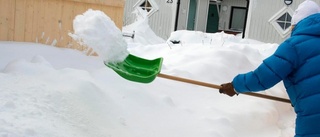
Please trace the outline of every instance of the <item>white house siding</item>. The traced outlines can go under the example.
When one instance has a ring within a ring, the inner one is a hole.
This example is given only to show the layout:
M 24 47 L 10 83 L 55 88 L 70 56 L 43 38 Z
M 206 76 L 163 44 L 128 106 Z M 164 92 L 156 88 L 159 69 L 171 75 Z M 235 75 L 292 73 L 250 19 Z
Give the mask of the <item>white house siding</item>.
M 191 1 L 187 0 L 181 0 L 180 5 L 179 14 L 178 23 L 177 30 L 186 30 L 187 28 L 187 23 L 189 11 L 189 2 Z
M 255 39 L 263 42 L 272 43 L 281 43 L 290 36 L 290 32 L 287 36 L 280 35 L 269 20 L 276 15 L 281 9 L 286 8 L 290 8 L 294 11 L 303 0 L 293 0 L 293 2 L 290 6 L 285 5 L 283 0 L 249 0 L 249 7 L 246 30 L 245 31 L 245 38 Z M 149 25 L 157 35 L 165 39 L 168 38 L 172 31 L 174 31 L 176 14 L 177 0 L 173 0 L 173 3 L 167 3 L 167 0 L 153 0 L 157 3 L 159 10 L 152 15 L 149 19 Z M 221 4 L 221 8 L 226 7 L 220 12 L 219 29 L 222 30 L 229 31 L 229 24 L 231 13 L 231 6 L 243 7 L 247 7 L 247 0 L 223 0 Z M 208 8 L 209 4 L 209 0 L 197 0 L 197 9 L 195 26 L 195 30 L 201 31 L 205 31 L 206 25 Z M 187 23 L 189 4 L 189 0 L 180 0 L 180 10 L 178 22 L 178 30 L 182 29 L 186 29 Z M 124 26 L 130 24 L 134 21 L 135 17 L 131 12 L 135 10 L 133 6 L 140 0 L 126 0 L 124 22 Z M 319 4 L 320 4 L 320 0 L 313 0 Z
M 137 0 L 125 0 L 125 7 L 124 11 L 125 9 L 124 13 L 123 26 L 129 25 L 130 24 L 134 22 L 135 18 L 134 14 L 132 12 L 134 11 L 134 7 L 133 6 L 139 1 Z
M 207 20 L 209 5 L 209 0 L 198 0 L 197 7 L 196 15 L 195 30 L 200 31 L 201 31 L 205 32 L 206 30 Z
M 224 7 L 228 8 L 227 9 L 226 11 L 221 10 L 219 18 L 219 30 L 227 30 L 228 32 L 229 28 L 228 27 L 230 22 L 231 12 L 231 8 L 232 6 L 239 7 L 244 7 L 245 9 L 246 5 L 246 2 L 247 4 L 246 0 L 223 0 L 221 3 L 221 8 Z
M 249 11 L 251 14 L 250 18 L 248 18 L 247 22 L 249 22 L 247 28 L 249 33 L 245 36 L 248 38 L 254 39 L 265 42 L 274 42 L 278 43 L 284 39 L 277 31 L 268 21 L 270 18 L 274 16 L 277 12 L 284 7 L 287 7 L 282 0 L 274 0 L 270 1 L 270 0 L 266 1 L 262 0 L 251 0 L 250 3 Z M 287 6 L 290 7 L 292 6 Z
M 194 30 L 199 31 L 201 31 L 206 32 L 207 18 L 209 7 L 209 0 L 196 0 L 197 6 L 196 13 Z M 188 18 L 189 12 L 190 0 L 180 0 L 180 6 L 178 22 L 177 30 L 186 30 L 187 28 Z
M 250 0 L 249 15 L 247 21 L 246 34 L 246 38 L 255 39 L 264 42 L 273 43 L 277 43 L 279 44 L 289 37 L 290 37 L 290 34 L 285 37 L 282 37 L 273 26 L 269 21 L 272 17 L 282 9 L 285 8 L 292 8 L 293 11 L 297 8 L 300 3 L 304 1 L 305 0 L 293 0 L 293 2 L 290 6 L 285 5 L 283 0 Z M 315 2 L 320 3 L 320 0 L 314 0 Z
M 159 11 L 155 13 L 150 17 L 149 22 L 150 26 L 157 35 L 165 39 L 169 38 L 171 33 L 174 29 L 174 25 L 176 12 L 175 7 L 177 2 L 174 0 L 174 3 L 166 3 L 166 0 L 156 0 L 156 4 L 157 3 L 159 7 Z
M 166 39 L 170 36 L 171 33 L 174 29 L 174 24 L 176 12 L 177 0 L 173 0 L 173 2 L 171 3 L 167 3 L 167 0 L 154 0 L 154 1 L 157 5 L 159 9 L 149 17 L 149 24 L 151 28 L 158 36 L 163 38 Z M 133 6 L 140 0 L 126 0 L 124 22 L 124 26 L 133 23 L 135 19 L 135 16 L 131 13 L 134 11 L 134 7 Z

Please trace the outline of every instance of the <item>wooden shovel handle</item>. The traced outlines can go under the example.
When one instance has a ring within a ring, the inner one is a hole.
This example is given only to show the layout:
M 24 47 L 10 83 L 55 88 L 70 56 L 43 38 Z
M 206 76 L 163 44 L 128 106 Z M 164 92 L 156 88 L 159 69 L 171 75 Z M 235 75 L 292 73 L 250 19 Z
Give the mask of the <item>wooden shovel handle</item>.
M 168 79 L 178 81 L 201 86 L 213 88 L 218 89 L 222 88 L 221 87 L 220 85 L 216 85 L 212 84 L 199 81 L 197 81 L 189 79 L 173 76 L 159 73 L 157 76 L 159 77 Z M 246 92 L 248 93 L 241 93 L 243 94 L 252 96 L 261 98 L 268 99 L 272 100 L 277 101 L 288 103 L 290 103 L 292 102 L 288 99 L 272 96 L 256 93 L 250 92 Z

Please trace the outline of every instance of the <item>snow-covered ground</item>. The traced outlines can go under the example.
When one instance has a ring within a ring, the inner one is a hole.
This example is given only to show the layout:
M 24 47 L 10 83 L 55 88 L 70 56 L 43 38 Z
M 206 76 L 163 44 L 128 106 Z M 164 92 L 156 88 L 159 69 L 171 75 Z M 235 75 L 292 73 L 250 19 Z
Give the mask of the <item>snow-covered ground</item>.
M 148 84 L 137 83 L 123 79 L 112 70 L 104 66 L 105 56 L 87 56 L 81 52 L 70 49 L 63 49 L 35 43 L 0 41 L 0 137 L 290 137 L 294 135 L 295 115 L 290 104 L 272 101 L 264 99 L 243 95 L 232 97 L 220 94 L 218 90 L 159 78 Z M 175 31 L 168 40 L 161 42 L 160 38 L 156 37 L 147 25 L 147 21 L 140 21 L 122 29 L 128 32 L 135 30 L 137 39 L 125 38 L 128 53 L 149 59 L 164 57 L 161 73 L 192 79 L 215 84 L 219 84 L 231 81 L 235 75 L 252 70 L 259 65 L 262 60 L 274 52 L 278 45 L 256 41 L 222 33 L 211 34 L 193 31 Z M 260 93 L 287 98 L 284 88 L 280 82 L 275 87 Z M 88 23 L 88 27 L 95 27 L 107 31 L 108 27 L 94 26 Z M 179 40 L 181 44 L 171 44 L 171 40 Z M 100 20 L 106 24 L 110 25 L 107 20 Z M 103 40 L 95 41 L 103 45 Z M 139 32 L 148 32 L 148 36 Z

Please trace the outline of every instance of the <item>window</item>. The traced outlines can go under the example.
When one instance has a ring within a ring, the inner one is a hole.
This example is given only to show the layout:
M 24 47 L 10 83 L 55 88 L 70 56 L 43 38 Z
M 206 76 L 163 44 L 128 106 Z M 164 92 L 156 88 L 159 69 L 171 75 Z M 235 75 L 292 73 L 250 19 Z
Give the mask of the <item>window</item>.
M 242 7 L 232 7 L 231 10 L 231 18 L 229 26 L 229 29 L 232 30 L 239 31 L 243 31 L 245 22 L 246 12 L 247 9 Z
M 140 6 L 142 9 L 148 11 L 146 12 L 150 12 L 152 8 L 152 5 L 148 2 L 150 1 L 145 0 L 147 1 L 143 2 Z
M 292 20 L 293 10 L 289 7 L 284 7 L 272 17 L 268 20 L 280 35 L 283 38 L 289 35 L 290 34 L 291 18 Z
M 154 13 L 157 11 L 158 11 L 158 7 L 155 1 L 153 0 L 139 0 L 134 6 L 135 8 L 139 8 L 143 10 L 147 11 L 147 13 L 149 17 Z
M 281 17 L 276 20 L 276 21 L 281 28 L 285 31 L 287 29 L 291 26 L 291 18 L 292 18 L 290 14 L 287 12 L 286 13 L 281 16 Z

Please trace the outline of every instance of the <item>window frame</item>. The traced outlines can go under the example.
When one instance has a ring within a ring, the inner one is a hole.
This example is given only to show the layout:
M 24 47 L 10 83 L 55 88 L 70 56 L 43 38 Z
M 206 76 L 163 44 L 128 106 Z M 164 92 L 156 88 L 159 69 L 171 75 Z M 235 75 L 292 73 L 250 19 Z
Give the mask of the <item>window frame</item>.
M 237 31 L 241 32 L 239 31 L 243 32 L 245 28 L 244 29 L 244 25 L 246 21 L 244 18 L 244 20 L 242 28 L 242 30 L 238 29 L 234 29 L 232 28 L 233 22 L 233 18 L 234 10 L 237 9 L 241 9 L 245 10 L 245 15 L 247 11 L 247 8 L 245 7 L 231 6 L 230 18 L 229 25 L 228 29 L 232 31 Z
M 289 7 L 285 7 L 281 9 L 276 13 L 269 19 L 269 23 L 272 25 L 282 38 L 288 37 L 287 36 L 290 34 L 291 30 L 289 26 L 287 29 L 283 30 L 283 29 L 279 24 L 278 19 L 283 16 L 283 15 L 287 13 L 291 16 L 291 20 L 292 20 L 292 17 L 294 12 L 290 7 L 288 8 Z M 291 21 L 289 22 L 291 23 Z
M 291 17 L 290 13 L 286 12 L 284 14 L 277 19 L 275 20 L 282 29 L 283 30 L 285 31 L 287 29 L 291 26 L 292 15 Z M 283 20 L 278 20 L 280 19 L 285 15 L 285 18 L 284 16 L 285 20 L 281 21 Z M 288 15 L 289 15 L 291 19 L 289 20 L 287 20 L 288 18 L 287 14 Z M 282 23 L 283 23 L 283 26 L 279 24 Z M 290 24 L 289 26 L 287 25 Z
M 132 7 L 137 8 L 141 8 L 139 9 L 147 11 L 148 14 L 146 15 L 149 17 L 153 15 L 153 14 L 159 10 L 157 3 L 153 0 L 140 0 Z M 144 8 L 142 7 L 140 6 L 145 2 L 149 2 L 149 3 L 151 7 L 149 10 L 150 11 L 143 9 L 145 8 L 147 9 L 145 6 Z
M 149 12 L 151 11 L 153 7 L 152 6 L 148 0 L 143 1 L 145 2 L 141 2 L 143 3 L 139 5 L 141 6 L 138 7 L 140 7 L 144 10 L 148 10 L 146 11 Z M 142 5 L 143 5 L 143 6 L 142 7 Z

